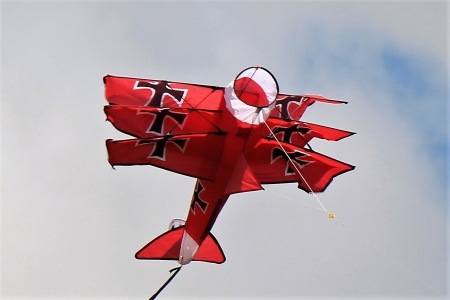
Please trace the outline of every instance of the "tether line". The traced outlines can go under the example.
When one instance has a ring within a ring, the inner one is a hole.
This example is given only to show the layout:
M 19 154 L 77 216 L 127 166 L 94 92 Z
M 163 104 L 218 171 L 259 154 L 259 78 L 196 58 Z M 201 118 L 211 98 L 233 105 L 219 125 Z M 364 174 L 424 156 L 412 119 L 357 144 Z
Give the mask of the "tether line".
M 171 274 L 174 270 L 175 271 L 163 285 L 159 288 L 157 292 L 150 297 L 149 300 L 154 300 L 159 294 L 171 281 L 177 274 L 181 269 L 182 266 L 178 267 L 177 267 L 170 270 L 169 271 Z
M 274 138 L 280 147 L 282 151 L 283 151 L 293 167 L 297 172 L 305 183 L 310 192 L 320 205 L 325 212 L 327 212 L 330 218 L 334 218 L 334 214 L 329 212 L 323 205 L 318 197 L 314 192 L 311 187 L 302 174 L 297 166 L 289 156 L 288 154 L 280 142 L 266 122 L 264 119 L 264 123 L 269 130 L 271 134 Z

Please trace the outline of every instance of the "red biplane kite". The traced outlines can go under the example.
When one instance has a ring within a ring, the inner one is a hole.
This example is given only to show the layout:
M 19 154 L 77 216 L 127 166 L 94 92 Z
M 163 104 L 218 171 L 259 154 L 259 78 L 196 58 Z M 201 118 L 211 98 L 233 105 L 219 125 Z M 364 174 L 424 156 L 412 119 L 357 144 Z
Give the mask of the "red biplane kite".
M 300 189 L 310 193 L 323 192 L 335 176 L 355 168 L 350 165 L 305 148 L 313 137 L 335 141 L 350 136 L 351 132 L 299 121 L 306 108 L 315 102 L 337 104 L 346 102 L 331 100 L 315 95 L 295 95 L 279 94 L 277 81 L 267 69 L 258 66 L 245 69 L 227 87 L 220 87 L 159 80 L 104 76 L 106 98 L 109 103 L 104 109 L 108 120 L 120 131 L 134 137 L 127 140 L 106 140 L 110 165 L 151 165 L 185 175 L 197 178 L 186 221 L 176 219 L 172 222 L 169 230 L 149 243 L 136 254 L 137 259 L 152 259 L 177 260 L 182 266 L 196 260 L 223 264 L 225 257 L 217 241 L 210 232 L 219 213 L 231 194 L 263 189 L 262 184 L 297 182 Z

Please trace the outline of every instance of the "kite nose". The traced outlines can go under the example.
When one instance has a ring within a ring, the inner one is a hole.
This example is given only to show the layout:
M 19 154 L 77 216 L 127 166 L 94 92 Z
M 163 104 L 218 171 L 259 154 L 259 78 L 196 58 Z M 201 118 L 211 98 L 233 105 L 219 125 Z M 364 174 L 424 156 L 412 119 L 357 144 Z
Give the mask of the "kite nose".
M 278 94 L 278 84 L 274 77 L 267 69 L 258 66 L 248 68 L 242 71 L 236 78 L 233 85 L 233 88 L 236 95 L 242 102 L 253 107 L 267 107 L 275 101 Z

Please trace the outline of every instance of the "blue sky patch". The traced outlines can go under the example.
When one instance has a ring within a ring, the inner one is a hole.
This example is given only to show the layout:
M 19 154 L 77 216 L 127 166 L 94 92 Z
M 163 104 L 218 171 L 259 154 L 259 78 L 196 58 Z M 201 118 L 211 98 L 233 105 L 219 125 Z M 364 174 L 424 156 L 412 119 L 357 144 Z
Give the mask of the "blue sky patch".
M 395 85 L 394 89 L 398 96 L 407 96 L 414 95 L 418 96 L 408 100 L 418 99 L 422 96 L 429 93 L 431 88 L 427 76 L 428 71 L 426 67 L 413 58 L 409 57 L 408 56 L 397 52 L 393 50 L 387 50 L 381 54 L 381 62 L 389 77 L 391 82 Z

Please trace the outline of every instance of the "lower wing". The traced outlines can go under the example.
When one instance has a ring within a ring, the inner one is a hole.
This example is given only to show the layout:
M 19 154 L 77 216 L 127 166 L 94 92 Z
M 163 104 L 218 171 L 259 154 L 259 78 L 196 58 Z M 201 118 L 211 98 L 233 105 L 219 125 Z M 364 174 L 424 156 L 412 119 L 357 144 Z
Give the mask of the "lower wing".
M 280 144 L 275 140 L 261 139 L 253 151 L 246 156 L 247 160 L 254 175 L 261 184 L 285 183 L 290 182 L 298 182 L 300 188 L 308 192 L 323 192 L 333 179 L 335 177 L 343 173 L 353 170 L 354 166 L 345 163 L 315 152 L 304 149 L 291 144 L 281 142 Z
M 151 165 L 185 175 L 202 179 L 213 180 L 220 160 L 226 135 L 215 133 L 207 134 L 193 134 L 170 136 L 163 136 L 145 139 L 116 140 L 107 140 L 106 144 L 109 156 L 108 161 L 112 166 L 123 165 Z

